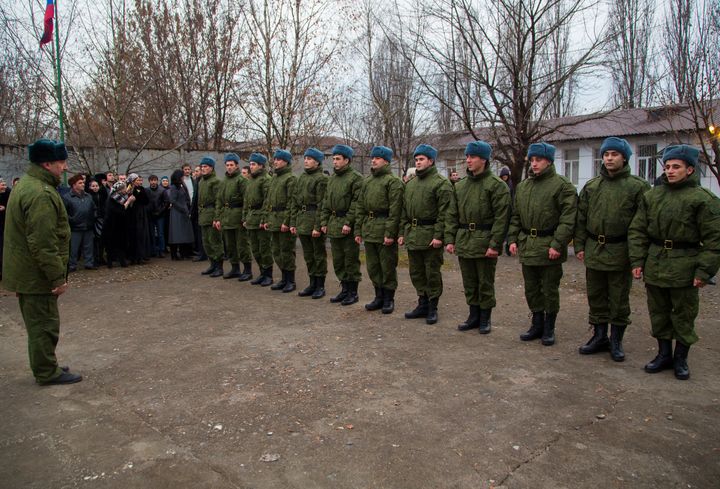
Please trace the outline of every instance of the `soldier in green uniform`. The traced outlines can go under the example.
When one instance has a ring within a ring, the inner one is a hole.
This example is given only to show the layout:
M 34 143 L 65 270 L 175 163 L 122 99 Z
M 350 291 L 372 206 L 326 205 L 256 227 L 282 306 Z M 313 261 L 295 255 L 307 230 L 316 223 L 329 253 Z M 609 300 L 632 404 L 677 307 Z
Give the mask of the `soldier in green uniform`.
M 326 240 L 325 236 L 321 231 L 321 208 L 327 185 L 328 177 L 322 172 L 323 152 L 315 148 L 309 148 L 304 154 L 304 171 L 298 179 L 292 204 L 293 208 L 291 216 L 290 230 L 293 235 L 299 236 L 309 277 L 309 285 L 297 294 L 302 297 L 310 296 L 314 299 L 319 299 L 325 296 L 325 279 L 327 272 L 327 263 Z
M 383 146 L 374 146 L 371 151 L 371 174 L 366 179 L 357 201 L 356 212 L 355 241 L 358 245 L 364 241 L 368 274 L 374 286 L 375 292 L 374 300 L 364 306 L 367 311 L 382 309 L 382 314 L 391 314 L 394 310 L 394 298 L 397 287 L 398 243 L 399 224 L 402 210 L 403 182 L 391 172 L 390 164 L 393 154 L 390 148 Z
M 406 319 L 425 318 L 427 324 L 435 324 L 438 319 L 437 307 L 443 288 L 441 269 L 444 260 L 443 249 L 447 213 L 453 201 L 453 188 L 449 180 L 439 174 L 435 165 L 437 150 L 430 145 L 422 144 L 416 147 L 414 153 L 416 176 L 406 183 L 403 199 L 403 210 L 400 224 L 401 228 L 398 242 L 400 246 L 406 246 L 408 252 L 410 277 L 418 296 L 417 306 L 404 314 Z
M 653 337 L 657 339 L 659 352 L 656 357 L 644 367 L 646 372 L 654 373 L 673 368 L 677 379 L 686 380 L 690 375 L 687 359 L 690 346 L 698 341 L 694 323 L 699 309 L 699 288 L 703 288 L 717 272 L 720 265 L 720 200 L 708 190 L 701 187 L 697 168 L 699 150 L 686 144 L 666 147 L 663 153 L 664 170 L 663 184 L 656 186 L 642 197 L 638 210 L 629 228 L 630 258 L 633 276 L 637 279 L 644 278 Z M 673 355 L 672 339 L 676 340 Z
M 241 176 L 239 168 L 240 158 L 236 153 L 228 153 L 224 158 L 226 171 L 225 178 L 220 184 L 215 207 L 215 221 L 214 225 L 217 230 L 222 232 L 223 238 L 231 265 L 231 270 L 222 277 L 226 279 L 237 278 L 241 281 L 246 281 L 252 279 L 251 254 L 247 231 L 242 224 L 242 217 L 244 198 L 248 181 Z M 239 265 L 242 261 L 244 268 L 241 274 Z
M 250 163 L 250 177 L 246 190 L 243 211 L 243 224 L 247 231 L 253 257 L 259 266 L 260 272 L 259 276 L 250 282 L 253 285 L 269 286 L 273 283 L 272 276 L 272 260 L 270 234 L 264 229 L 265 215 L 264 202 L 267 194 L 271 179 L 265 167 L 267 159 L 264 155 L 257 153 L 252 153 L 249 159 Z
M 509 249 L 513 257 L 519 253 L 525 285 L 525 296 L 532 315 L 531 326 L 527 332 L 520 335 L 521 340 L 528 341 L 540 338 L 543 345 L 550 346 L 555 343 L 555 323 L 560 308 L 559 295 L 559 286 L 563 273 L 562 265 L 567 259 L 567 246 L 573 235 L 575 225 L 577 205 L 577 193 L 571 181 L 556 173 L 554 165 L 555 146 L 545 143 L 535 143 L 530 145 L 528 153 L 531 169 L 529 177 L 518 185 L 508 235 Z
M 631 175 L 628 161 L 633 151 L 625 139 L 611 137 L 604 140 L 600 148 L 603 160 L 600 175 L 588 181 L 583 188 L 579 196 L 574 248 L 576 257 L 586 264 L 586 284 L 589 309 L 589 322 L 593 328 L 593 335 L 587 343 L 579 348 L 580 354 L 590 354 L 610 350 L 611 359 L 622 362 L 625 358 L 622 341 L 627 326 L 631 323 L 629 295 L 632 281 L 632 277 L 628 252 L 627 231 L 643 195 L 651 187 L 644 179 Z M 609 324 L 611 328 L 611 339 L 607 338 Z
M 59 338 L 60 319 L 57 302 L 59 296 L 66 291 L 68 286 L 66 278 L 69 255 L 70 231 L 67 212 L 56 187 L 60 184 L 60 177 L 66 169 L 67 151 L 64 143 L 41 139 L 29 146 L 29 157 L 31 164 L 26 173 L 13 188 L 6 210 L 3 258 L 3 285 L 6 290 L 16 293 L 28 336 L 28 349 L 30 365 L 37 383 L 42 385 L 75 383 L 82 381 L 82 376 L 69 372 L 67 367 L 58 367 L 55 351 Z
M 458 330 L 463 331 L 478 328 L 481 334 L 488 334 L 491 330 L 491 313 L 496 304 L 494 284 L 498 256 L 502 251 L 506 227 L 509 216 L 510 200 L 510 193 L 507 185 L 488 168 L 492 152 L 491 146 L 482 140 L 468 143 L 465 150 L 467 169 L 467 177 L 457 181 L 454 187 L 455 197 L 449 211 L 446 226 L 446 250 L 458 256 L 469 315 L 466 321 L 458 325 Z
M 330 238 L 334 271 L 341 284 L 341 291 L 329 300 L 333 303 L 339 303 L 346 306 L 356 303 L 359 299 L 357 291 L 361 278 L 359 254 L 359 246 L 354 240 L 353 229 L 355 225 L 355 211 L 357 199 L 363 183 L 362 175 L 351 167 L 351 162 L 354 152 L 348 145 L 335 145 L 332 150 L 334 173 L 329 179 L 325 196 L 323 201 L 321 223 L 321 231 Z
M 281 272 L 281 280 L 269 288 L 273 290 L 280 290 L 284 293 L 288 293 L 296 289 L 295 276 L 295 261 L 296 257 L 295 246 L 296 236 L 290 232 L 291 207 L 294 195 L 297 178 L 292 171 L 292 154 L 285 150 L 276 150 L 273 156 L 275 173 L 271 180 L 265 202 L 266 211 L 264 229 L 271 234 L 272 252 L 273 258 Z
M 201 229 L 203 247 L 210 260 L 210 266 L 201 273 L 213 277 L 219 277 L 223 275 L 223 245 L 221 233 L 215 225 L 215 207 L 220 183 L 214 171 L 215 161 L 212 157 L 203 157 L 200 163 L 201 176 L 198 183 L 198 223 Z

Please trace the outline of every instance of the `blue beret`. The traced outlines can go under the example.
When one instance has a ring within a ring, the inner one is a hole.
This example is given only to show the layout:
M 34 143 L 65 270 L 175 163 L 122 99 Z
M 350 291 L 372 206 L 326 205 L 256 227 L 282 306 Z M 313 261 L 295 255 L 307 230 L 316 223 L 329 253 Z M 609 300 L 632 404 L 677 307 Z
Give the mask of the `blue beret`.
M 214 159 L 210 157 L 206 156 L 202 158 L 200 162 L 200 165 L 206 165 L 211 167 L 214 168 L 216 163 Z
M 425 144 L 419 144 L 415 149 L 413 156 L 415 157 L 421 155 L 426 156 L 434 162 L 437 156 L 437 150 L 433 147 L 429 145 Z
M 627 161 L 633 153 L 631 148 L 628 142 L 624 139 L 616 137 L 608 137 L 602 142 L 600 150 L 600 154 L 603 155 L 606 151 L 613 150 L 621 153 Z
M 353 150 L 350 146 L 344 145 L 335 145 L 332 149 L 332 155 L 340 155 L 351 160 L 354 154 Z
M 48 139 L 40 139 L 28 146 L 29 160 L 33 163 L 39 164 L 48 162 L 61 161 L 67 160 L 68 156 L 67 150 L 64 143 Z
M 288 151 L 280 149 L 279 149 L 274 152 L 273 159 L 279 159 L 284 161 L 288 163 L 288 164 L 292 164 L 292 154 Z
M 372 158 L 378 157 L 390 162 L 392 161 L 393 153 L 392 149 L 385 146 L 376 146 L 371 149 L 370 156 Z
M 239 156 L 235 153 L 229 153 L 225 154 L 224 159 L 225 162 L 232 161 L 237 162 L 235 163 L 240 164 L 240 160 Z
M 322 165 L 323 162 L 325 157 L 324 153 L 316 148 L 310 148 L 305 151 L 304 156 L 305 157 L 309 157 L 316 160 L 318 162 Z
M 667 162 L 668 160 L 677 159 L 685 161 L 689 165 L 695 167 L 697 164 L 699 156 L 699 151 L 697 148 L 687 145 L 673 145 L 665 148 L 664 150 L 662 159 L 663 163 Z
M 249 158 L 249 162 L 258 164 L 262 165 L 266 165 L 267 161 L 267 158 L 263 155 L 259 153 L 252 153 Z
M 492 152 L 492 148 L 489 144 L 484 141 L 478 140 L 467 144 L 465 152 L 465 156 L 477 156 L 485 160 L 490 160 Z
M 555 152 L 556 148 L 552 145 L 544 142 L 542 143 L 534 143 L 529 146 L 528 153 L 527 155 L 528 159 L 535 157 L 544 158 L 548 160 L 552 163 L 554 163 Z

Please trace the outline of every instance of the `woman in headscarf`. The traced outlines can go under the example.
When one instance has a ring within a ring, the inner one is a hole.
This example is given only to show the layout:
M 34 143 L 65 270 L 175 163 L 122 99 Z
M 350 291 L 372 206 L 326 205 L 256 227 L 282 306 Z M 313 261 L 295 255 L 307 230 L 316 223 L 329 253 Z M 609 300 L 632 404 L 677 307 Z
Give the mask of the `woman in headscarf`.
M 192 225 L 190 217 L 191 211 L 191 202 L 188 191 L 183 182 L 183 178 L 184 174 L 182 170 L 177 170 L 172 173 L 170 181 L 171 183 L 168 193 L 168 200 L 170 205 L 169 222 L 169 230 L 168 243 L 170 244 L 171 258 L 174 260 L 180 260 L 191 255 L 194 241 L 194 237 Z
M 118 261 L 122 267 L 127 267 L 127 263 L 126 258 L 128 246 L 128 229 L 127 209 L 135 202 L 135 197 L 129 194 L 130 189 L 125 182 L 116 182 L 112 187 L 108 198 L 103 229 L 103 242 L 108 253 L 107 262 L 108 268 L 112 268 L 114 261 Z
M 135 201 L 128 209 L 128 223 L 129 259 L 132 264 L 141 264 L 142 262 L 149 261 L 150 251 L 149 218 L 148 220 L 147 209 L 150 202 L 144 187 L 142 177 L 135 173 L 130 173 L 127 178 L 126 181 L 131 189 L 130 194 L 135 197 Z

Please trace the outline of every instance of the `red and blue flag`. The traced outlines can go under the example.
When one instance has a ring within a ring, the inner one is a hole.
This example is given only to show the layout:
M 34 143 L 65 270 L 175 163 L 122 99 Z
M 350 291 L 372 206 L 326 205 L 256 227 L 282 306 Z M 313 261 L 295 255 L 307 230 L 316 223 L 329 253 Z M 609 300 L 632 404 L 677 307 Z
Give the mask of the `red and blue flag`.
M 53 24 L 55 6 L 54 4 L 54 0 L 47 0 L 46 10 L 44 16 L 44 29 L 43 34 L 40 40 L 40 45 L 42 46 L 48 43 L 52 40 L 54 22 Z

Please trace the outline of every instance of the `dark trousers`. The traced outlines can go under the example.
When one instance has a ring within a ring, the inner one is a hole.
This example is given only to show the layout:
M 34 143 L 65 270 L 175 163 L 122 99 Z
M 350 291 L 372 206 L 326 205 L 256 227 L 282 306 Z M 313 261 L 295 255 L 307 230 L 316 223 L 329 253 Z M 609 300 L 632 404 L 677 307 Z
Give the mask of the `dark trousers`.
M 157 256 L 158 255 L 165 252 L 166 245 L 165 236 L 165 216 L 150 217 L 150 232 L 153 254 Z
M 95 252 L 94 247 L 94 230 L 88 230 L 84 231 L 71 231 L 71 249 L 68 264 L 70 268 L 76 268 L 79 254 L 82 252 L 85 267 L 90 267 L 94 266 L 94 256 Z
M 694 323 L 699 311 L 699 292 L 696 287 L 666 288 L 646 284 L 647 300 L 652 330 L 652 336 L 659 339 L 675 339 L 688 346 L 692 345 L 698 341 Z

